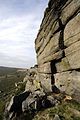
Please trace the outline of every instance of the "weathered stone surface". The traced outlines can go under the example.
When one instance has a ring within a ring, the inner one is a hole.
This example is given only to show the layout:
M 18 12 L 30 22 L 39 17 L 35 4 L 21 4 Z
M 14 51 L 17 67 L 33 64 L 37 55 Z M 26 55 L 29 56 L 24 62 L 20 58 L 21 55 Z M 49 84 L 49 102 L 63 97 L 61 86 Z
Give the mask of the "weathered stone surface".
M 41 37 L 42 39 L 44 35 L 46 37 L 51 29 L 53 34 L 54 33 L 56 33 L 54 32 L 60 28 L 59 22 L 59 18 L 58 20 L 59 16 L 59 15 L 63 8 L 68 5 L 71 1 L 72 0 L 63 0 L 65 1 L 61 0 L 57 0 L 54 2 L 55 1 L 51 1 L 50 0 L 49 5 L 45 12 L 44 17 L 41 24 L 39 32 L 35 41 L 36 45 L 39 41 L 40 43 Z
M 63 24 L 67 24 L 65 23 L 68 22 L 74 14 L 78 13 L 76 12 L 80 10 L 80 0 L 72 0 L 66 7 L 65 6 L 63 10 L 62 8 L 61 16 L 60 17 Z
M 69 95 L 73 97 L 72 98 L 79 102 L 80 102 L 80 72 L 78 72 L 74 70 L 75 71 L 69 71 L 55 74 L 54 76 L 55 78 L 55 85 L 63 92 L 64 92 Z
M 51 30 L 47 36 L 47 38 L 44 38 L 43 43 L 39 51 L 38 52 L 38 56 L 42 54 L 40 53 L 45 54 L 45 50 L 47 54 L 49 54 L 50 50 L 51 52 L 52 47 L 53 47 L 55 52 L 55 49 L 58 49 L 57 47 L 58 45 L 59 40 L 58 42 L 60 33 L 58 33 L 54 35 L 52 35 Z M 46 39 L 46 40 L 45 41 L 45 39 Z M 53 44 L 52 45 L 52 43 L 53 43 Z M 54 45 L 55 46 L 53 46 L 53 45 Z M 39 48 L 39 47 L 38 46 L 38 48 Z M 55 48 L 55 47 L 56 47 L 57 48 Z M 47 50 L 48 51 L 46 51 L 46 50 Z
M 64 30 L 64 44 L 67 48 L 69 46 L 75 42 L 79 41 L 80 39 L 80 25 L 79 27 L 80 23 L 80 13 L 78 13 L 73 19 L 69 21 Z
M 45 58 L 45 55 L 43 59 L 42 57 L 42 59 L 38 57 L 37 60 L 38 58 L 38 64 L 41 64 L 49 62 L 56 59 L 57 60 L 62 58 L 63 56 L 64 51 L 62 50 L 59 51 L 55 53 L 51 53 L 47 56 Z
M 41 54 L 42 50 L 43 51 L 50 39 L 51 34 L 51 30 L 45 39 L 44 37 L 41 41 L 42 41 L 42 45 L 43 46 L 38 46 L 38 50 L 37 49 L 38 55 Z M 40 43 L 36 44 L 39 45 L 39 44 Z M 46 42 L 45 40 L 46 38 Z M 40 50 L 39 48 L 40 47 Z
M 24 102 L 23 100 L 22 107 L 22 111 L 24 112 L 28 110 L 32 109 L 36 111 L 38 110 L 41 105 L 42 108 L 42 99 L 43 101 L 45 97 L 45 93 L 43 91 L 39 90 L 36 91 L 32 93 L 34 94 L 31 94 Z M 40 104 L 39 102 L 40 100 Z
M 28 82 L 26 81 L 30 80 L 30 76 L 28 75 L 27 74 L 23 80 L 23 82 Z
M 11 99 L 11 100 L 7 108 L 7 111 L 11 111 L 10 110 L 14 101 L 14 95 Z
M 67 71 L 68 70 L 75 69 L 79 69 L 80 67 L 80 54 L 79 56 L 80 52 L 80 41 L 78 41 L 76 42 L 67 48 L 65 50 L 65 56 L 67 57 L 65 57 L 55 64 L 57 71 L 58 72 Z
M 77 42 L 73 44 L 69 47 L 66 49 L 65 50 L 65 54 L 67 58 L 67 60 L 68 60 L 70 65 L 72 69 L 75 69 L 80 68 L 80 41 Z
M 13 118 L 19 116 L 21 114 L 22 110 L 22 102 L 29 96 L 30 92 L 31 91 L 27 91 L 25 92 L 24 92 L 21 94 L 17 96 L 14 96 L 12 97 L 10 102 L 8 106 L 5 110 L 5 120 L 13 120 Z
M 53 28 L 52 34 L 53 33 L 59 28 L 59 25 L 57 21 L 56 21 L 58 17 L 56 14 L 53 19 L 53 10 L 51 10 L 45 18 L 44 17 L 43 23 L 40 27 L 39 34 L 38 32 L 37 39 L 35 41 L 36 45 L 37 44 L 42 40 L 40 39 L 44 37 L 45 39 L 49 33 L 49 31 Z M 49 24 L 50 24 L 50 25 L 49 26 Z M 44 26 L 44 27 L 43 28 L 43 26 Z
M 60 32 L 59 32 L 55 34 L 50 40 L 45 47 L 42 46 L 43 51 L 40 53 L 39 53 L 37 57 L 38 57 L 38 64 L 43 61 L 44 64 L 47 60 L 47 62 L 51 60 L 57 59 L 61 57 L 62 57 L 63 53 L 63 51 L 61 50 L 59 50 L 59 42 Z M 46 39 L 45 41 L 44 45 L 46 43 Z M 44 49 L 43 50 L 43 48 L 44 48 Z M 58 56 L 57 57 L 57 55 L 58 55 Z
M 29 91 L 33 92 L 36 91 L 38 89 L 42 89 L 41 85 L 40 80 L 33 79 L 35 80 L 28 80 L 26 84 L 25 91 L 31 90 Z
M 64 58 L 60 60 L 60 61 L 55 64 L 57 72 L 59 72 L 66 71 L 71 69 L 71 67 L 67 58 L 67 57 Z
M 47 56 L 52 52 L 54 52 L 55 54 L 56 49 L 60 49 L 58 48 L 58 44 L 59 40 L 58 42 L 60 36 L 60 32 L 56 34 L 50 39 L 49 37 L 47 42 L 47 39 L 45 40 L 43 45 L 42 48 L 41 52 L 39 53 L 40 55 L 38 56 L 42 55 L 41 56 L 45 57 L 44 56 L 46 55 Z M 41 54 L 40 53 L 43 53 Z
M 44 42 L 44 39 L 42 38 L 39 43 L 36 44 L 35 47 L 37 53 L 38 53 L 41 47 Z
M 45 91 L 50 92 L 52 91 L 51 79 L 51 75 L 49 74 L 39 74 L 39 79 L 41 82 L 42 87 Z
M 59 24 L 58 20 L 54 17 L 54 19 L 48 20 L 48 23 L 45 28 L 45 35 L 46 37 L 51 29 L 52 34 L 59 28 Z
M 42 64 L 42 65 L 38 67 L 38 72 L 41 73 L 51 73 L 51 66 L 50 68 L 51 64 L 49 61 L 48 63 Z
M 57 113 L 53 119 L 54 120 L 60 120 L 59 115 L 58 117 Z
M 31 94 L 24 102 L 23 100 L 22 107 L 22 111 L 24 112 L 29 110 L 30 109 L 30 105 L 33 104 L 34 106 L 33 107 L 35 110 L 35 100 L 36 100 Z

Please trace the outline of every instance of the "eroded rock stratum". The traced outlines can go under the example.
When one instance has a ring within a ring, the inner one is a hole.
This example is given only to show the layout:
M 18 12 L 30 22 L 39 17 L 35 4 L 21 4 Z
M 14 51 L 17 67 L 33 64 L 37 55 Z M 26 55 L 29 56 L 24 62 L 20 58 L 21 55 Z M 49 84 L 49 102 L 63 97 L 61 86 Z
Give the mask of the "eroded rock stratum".
M 54 84 L 62 91 L 71 96 L 76 100 L 79 102 L 80 102 L 80 0 L 55 0 L 50 0 L 48 6 L 49 7 L 45 10 L 44 17 L 40 26 L 40 28 L 37 37 L 35 41 L 35 47 L 37 55 L 38 69 L 39 79 L 41 82 L 46 91 L 52 91 L 52 88 L 54 88 Z

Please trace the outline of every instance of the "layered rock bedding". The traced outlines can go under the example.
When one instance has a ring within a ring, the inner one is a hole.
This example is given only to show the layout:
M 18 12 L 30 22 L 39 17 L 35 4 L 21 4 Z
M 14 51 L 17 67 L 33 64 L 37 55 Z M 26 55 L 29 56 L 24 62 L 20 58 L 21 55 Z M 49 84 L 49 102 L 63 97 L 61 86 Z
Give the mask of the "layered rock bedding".
M 40 26 L 40 28 L 37 37 L 35 41 L 35 46 L 37 55 L 38 69 L 39 75 L 39 79 L 47 91 L 52 91 L 54 84 L 62 91 L 71 96 L 77 101 L 80 102 L 80 0 L 55 0 L 50 0 L 48 6 L 49 7 L 45 10 L 44 17 Z

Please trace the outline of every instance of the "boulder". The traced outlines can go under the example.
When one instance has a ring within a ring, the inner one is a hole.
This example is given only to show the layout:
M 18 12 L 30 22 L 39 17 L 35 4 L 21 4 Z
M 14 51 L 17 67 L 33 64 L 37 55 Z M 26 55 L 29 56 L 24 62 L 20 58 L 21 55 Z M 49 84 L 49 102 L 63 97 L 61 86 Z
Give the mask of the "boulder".
M 34 92 L 38 89 L 42 89 L 41 83 L 40 80 L 33 79 L 35 80 L 28 80 L 26 84 L 25 91 L 29 91 Z
M 29 98 L 28 96 L 24 102 L 23 100 L 22 107 L 22 111 L 24 112 L 28 110 L 31 110 L 34 111 L 32 110 L 36 111 L 41 109 L 42 107 L 42 100 L 44 99 L 45 95 L 45 93 L 43 91 L 37 90 L 36 91 L 29 95 Z
M 69 71 L 55 74 L 54 76 L 55 78 L 55 84 L 60 90 L 60 91 L 64 92 L 69 95 L 75 100 L 78 102 L 80 102 L 80 72 L 73 70 L 75 71 Z
M 5 117 L 9 119 L 8 120 L 13 118 L 15 116 L 19 116 L 22 112 L 22 102 L 29 96 L 30 92 L 31 91 L 27 91 L 17 96 L 14 96 L 12 97 L 10 102 L 8 106 L 5 110 Z

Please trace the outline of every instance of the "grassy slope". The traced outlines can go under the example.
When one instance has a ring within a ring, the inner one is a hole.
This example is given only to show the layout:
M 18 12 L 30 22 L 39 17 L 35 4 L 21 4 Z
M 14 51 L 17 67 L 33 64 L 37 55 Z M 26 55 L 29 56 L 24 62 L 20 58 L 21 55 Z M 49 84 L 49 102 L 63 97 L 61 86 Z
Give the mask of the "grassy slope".
M 34 118 L 33 120 L 54 120 L 54 116 L 57 114 L 60 118 L 60 120 L 80 120 L 80 104 L 74 101 L 63 101 L 63 102 L 56 106 L 51 108 L 49 108 L 39 112 Z

